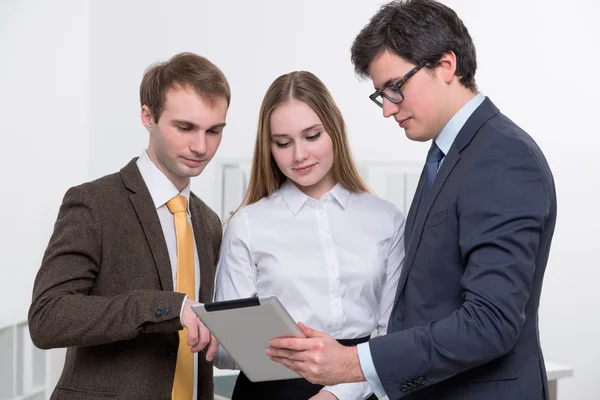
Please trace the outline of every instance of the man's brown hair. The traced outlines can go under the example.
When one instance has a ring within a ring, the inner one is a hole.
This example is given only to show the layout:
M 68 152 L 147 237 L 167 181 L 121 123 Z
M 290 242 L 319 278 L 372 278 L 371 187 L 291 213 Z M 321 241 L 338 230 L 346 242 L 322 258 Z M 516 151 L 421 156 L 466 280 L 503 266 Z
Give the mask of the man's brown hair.
M 185 52 L 176 55 L 167 61 L 153 64 L 146 69 L 140 87 L 140 98 L 141 106 L 147 105 L 150 110 L 155 123 L 157 123 L 164 109 L 165 97 L 168 90 L 172 88 L 193 88 L 199 96 L 212 105 L 220 98 L 225 98 L 229 107 L 231 96 L 230 89 L 227 79 L 219 68 L 206 58 L 193 53 Z

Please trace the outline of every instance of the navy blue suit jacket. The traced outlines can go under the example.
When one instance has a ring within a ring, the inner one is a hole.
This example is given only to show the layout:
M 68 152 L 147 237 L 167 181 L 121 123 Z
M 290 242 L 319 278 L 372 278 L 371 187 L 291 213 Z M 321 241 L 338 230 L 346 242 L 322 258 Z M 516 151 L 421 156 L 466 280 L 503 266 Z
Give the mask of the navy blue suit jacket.
M 439 170 L 427 199 L 420 202 L 423 182 L 422 176 L 407 218 L 405 236 L 406 258 L 387 335 L 370 341 L 370 348 L 376 370 L 389 399 L 486 399 L 535 400 L 548 398 L 547 381 L 538 330 L 538 309 L 543 278 L 556 219 L 556 195 L 551 171 L 541 151 L 533 140 L 486 99 L 469 118 L 458 134 Z

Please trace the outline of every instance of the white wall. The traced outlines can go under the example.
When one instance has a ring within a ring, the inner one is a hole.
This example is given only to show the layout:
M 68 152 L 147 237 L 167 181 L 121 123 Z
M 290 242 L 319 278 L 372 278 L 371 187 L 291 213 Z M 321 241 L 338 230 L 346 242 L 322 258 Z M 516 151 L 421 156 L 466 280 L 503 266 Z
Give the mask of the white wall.
M 378 109 L 370 103 L 371 83 L 355 78 L 348 55 L 352 39 L 384 0 L 226 1 L 116 1 L 91 2 L 67 1 L 53 2 L 9 0 L 0 4 L 0 82 L 4 96 L 0 96 L 3 147 L 8 149 L 0 161 L 3 172 L 2 221 L 3 270 L 18 271 L 17 284 L 0 281 L 0 299 L 26 299 L 61 198 L 68 185 L 116 171 L 146 146 L 148 136 L 139 123 L 138 87 L 143 72 L 149 63 L 169 57 L 180 51 L 193 51 L 211 58 L 226 74 L 232 87 L 233 98 L 223 142 L 216 158 L 250 158 L 259 106 L 265 90 L 274 78 L 291 70 L 306 69 L 316 73 L 330 88 L 347 120 L 353 149 L 358 160 L 421 161 L 427 151 L 426 145 L 409 142 L 395 124 L 382 118 Z M 592 399 L 600 397 L 600 385 L 594 375 L 600 366 L 598 307 L 599 254 L 594 247 L 600 218 L 595 206 L 600 172 L 596 160 L 600 142 L 600 133 L 593 115 L 598 111 L 600 87 L 594 70 L 600 60 L 598 50 L 600 6 L 595 0 L 573 0 L 568 3 L 556 0 L 445 0 L 465 21 L 477 45 L 479 68 L 477 79 L 480 89 L 539 142 L 553 168 L 559 196 L 559 218 L 540 307 L 540 331 L 546 359 L 575 367 L 575 377 L 559 383 L 559 397 L 570 399 Z M 10 197 L 26 184 L 34 185 L 41 196 L 24 199 L 28 227 L 18 227 L 19 215 L 8 208 Z M 194 182 L 195 191 L 215 207 L 211 178 L 209 173 Z M 24 241 L 31 233 L 29 226 L 35 226 L 35 239 Z M 26 308 L 17 306 L 16 315 Z
M 230 81 L 233 97 L 226 132 L 218 156 L 223 157 L 249 157 L 252 150 L 259 106 L 265 91 L 276 76 L 297 69 L 306 69 L 314 72 L 329 86 L 346 115 L 352 136 L 358 144 L 354 149 L 358 157 L 376 159 L 397 159 L 399 149 L 406 156 L 419 147 L 404 140 L 400 131 L 391 135 L 386 130 L 387 122 L 378 117 L 379 113 L 366 96 L 372 92 L 370 83 L 357 81 L 349 64 L 349 49 L 353 37 L 377 8 L 377 2 L 355 1 L 350 7 L 347 1 L 328 1 L 312 0 L 297 2 L 271 0 L 252 2 L 243 1 L 225 2 L 190 1 L 165 4 L 161 0 L 120 2 L 114 0 L 93 3 L 91 15 L 92 81 L 91 142 L 94 152 L 91 156 L 91 171 L 93 175 L 102 175 L 117 168 L 139 151 L 147 136 L 138 121 L 139 107 L 138 91 L 141 74 L 150 62 L 167 58 L 180 51 L 195 51 L 210 58 L 222 69 Z M 110 162 L 103 157 L 109 150 L 116 155 Z M 113 149 L 116 136 L 122 142 L 121 148 Z
M 62 196 L 68 187 L 88 178 L 88 154 L 86 150 L 89 136 L 88 128 L 89 90 L 89 55 L 87 3 L 74 0 L 50 3 L 40 0 L 31 0 L 26 2 L 9 1 L 0 3 L 0 81 L 1 147 L 0 168 L 2 174 L 0 218 L 3 227 L 0 231 L 0 242 L 2 246 L 1 271 L 10 272 L 10 279 L 0 279 L 0 303 L 12 305 L 0 312 L 0 326 L 15 322 L 27 309 L 34 277 L 53 226 Z
M 89 101 L 89 11 L 87 1 L 67 0 L 49 2 L 41 0 L 0 1 L 0 140 L 2 152 L 0 159 L 1 182 L 0 189 L 0 267 L 3 277 L 0 281 L 0 304 L 4 305 L 0 314 L 0 328 L 26 320 L 32 292 L 33 281 L 53 227 L 62 197 L 67 188 L 88 179 Z M 58 350 L 48 353 L 52 363 L 60 365 L 65 352 Z M 53 386 L 61 370 L 52 370 L 47 378 Z

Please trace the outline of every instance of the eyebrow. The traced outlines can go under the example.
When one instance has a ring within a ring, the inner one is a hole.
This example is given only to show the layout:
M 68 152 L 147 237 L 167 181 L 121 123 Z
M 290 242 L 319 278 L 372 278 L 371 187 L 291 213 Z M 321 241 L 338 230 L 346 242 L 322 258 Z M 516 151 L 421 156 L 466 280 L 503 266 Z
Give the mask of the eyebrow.
M 185 125 L 190 127 L 194 129 L 198 129 L 199 127 L 198 125 L 192 122 L 184 120 L 179 119 L 171 120 L 171 124 L 175 125 L 179 124 L 180 125 Z M 222 122 L 214 125 L 208 128 L 207 130 L 210 130 L 222 128 L 226 126 L 226 122 Z
M 314 124 L 302 130 L 302 133 L 306 133 L 316 128 L 321 127 L 322 127 L 322 124 L 318 123 L 319 124 Z
M 386 81 L 382 86 L 382 88 L 384 88 L 402 79 L 402 76 L 397 77 L 393 78 L 392 78 Z M 374 89 L 377 91 L 382 90 L 374 86 Z
M 314 124 L 308 127 L 303 129 L 301 132 L 302 134 L 309 132 L 314 129 L 320 127 L 322 128 L 324 126 L 320 123 L 316 124 Z M 274 133 L 270 135 L 273 138 L 290 137 L 289 136 L 288 134 L 280 134 Z
M 222 128 L 226 126 L 226 123 L 224 122 L 220 122 L 222 123 L 218 123 L 214 125 L 207 129 L 209 130 Z

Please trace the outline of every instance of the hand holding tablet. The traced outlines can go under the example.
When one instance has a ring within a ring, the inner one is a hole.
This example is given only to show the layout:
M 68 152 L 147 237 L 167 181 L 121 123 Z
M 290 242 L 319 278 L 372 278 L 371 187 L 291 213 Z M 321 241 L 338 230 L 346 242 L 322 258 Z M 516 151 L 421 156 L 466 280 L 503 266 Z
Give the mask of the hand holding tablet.
M 192 309 L 228 353 L 236 362 L 249 380 L 254 382 L 300 378 L 296 373 L 281 365 L 270 360 L 265 351 L 272 339 L 280 337 L 305 337 L 293 319 L 275 296 L 266 297 L 257 297 L 193 305 Z

